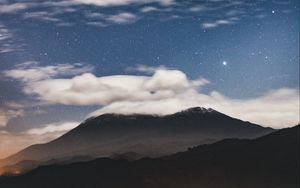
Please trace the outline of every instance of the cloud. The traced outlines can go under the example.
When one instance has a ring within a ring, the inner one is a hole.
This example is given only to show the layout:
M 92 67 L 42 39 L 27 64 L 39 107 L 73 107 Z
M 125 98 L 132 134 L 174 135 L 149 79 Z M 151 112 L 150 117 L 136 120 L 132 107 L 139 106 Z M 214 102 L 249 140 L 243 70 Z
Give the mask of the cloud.
M 102 13 L 94 12 L 88 12 L 86 13 L 85 14 L 85 15 L 87 18 L 100 19 L 106 18 L 106 15 Z
M 54 104 L 77 105 L 99 105 L 103 107 L 89 115 L 94 116 L 106 113 L 139 113 L 162 114 L 169 114 L 191 107 L 197 106 L 210 107 L 234 117 L 260 124 L 277 128 L 295 125 L 299 122 L 299 90 L 288 88 L 283 88 L 265 93 L 258 97 L 247 99 L 236 99 L 227 97 L 216 91 L 212 91 L 209 93 L 203 93 L 202 88 L 211 82 L 203 78 L 191 80 L 181 70 L 171 70 L 164 67 L 148 67 L 140 65 L 134 70 L 144 72 L 151 75 L 147 76 L 143 75 L 139 76 L 135 75 L 117 75 L 98 77 L 90 73 L 86 73 L 67 79 L 60 79 L 46 78 L 36 81 L 32 79 L 24 83 L 24 92 L 28 95 L 36 96 L 40 100 Z
M 95 116 L 106 113 L 122 113 L 126 114 L 135 113 L 158 114 L 169 114 L 192 107 L 199 106 L 209 108 L 213 108 L 221 112 L 236 118 L 253 122 L 264 126 L 268 126 L 278 128 L 293 126 L 299 123 L 299 92 L 295 89 L 285 88 L 268 92 L 259 97 L 250 99 L 232 99 L 224 96 L 218 92 L 214 91 L 209 94 L 205 94 L 190 90 L 172 97 L 164 99 L 139 101 L 120 101 L 109 104 L 98 110 L 88 115 L 91 116 Z
M 37 135 L 42 135 L 46 134 L 51 133 L 61 134 L 61 132 L 66 132 L 74 128 L 80 124 L 77 122 L 65 122 L 63 123 L 48 124 L 40 128 L 36 128 L 30 129 L 25 132 L 26 134 Z
M 24 115 L 24 111 L 21 109 L 10 109 L 0 108 L 0 127 L 5 127 L 10 120 L 14 118 L 20 117 Z
M 3 41 L 8 39 L 12 37 L 12 35 L 9 30 L 10 29 L 7 29 L 4 25 L 0 23 L 0 41 Z
M 0 14 L 3 13 L 14 13 L 18 11 L 23 10 L 29 7 L 27 6 L 30 4 L 22 3 L 15 3 L 11 4 L 0 4 Z
M 0 22 L 0 54 L 2 53 L 6 53 L 16 51 L 21 49 L 21 46 L 13 42 L 13 31 Z
M 255 9 L 251 9 L 251 4 L 238 1 L 203 1 L 187 2 L 172 0 L 68 0 L 46 1 L 41 2 L 37 0 L 30 1 L 22 1 L 22 3 L 13 3 L 9 4 L 8 1 L 4 1 L 0 6 L 3 13 L 14 13 L 20 10 L 27 10 L 20 13 L 20 17 L 25 20 L 34 19 L 46 22 L 52 22 L 57 26 L 74 26 L 76 21 L 71 19 L 80 16 L 84 16 L 86 19 L 78 24 L 86 24 L 86 25 L 103 27 L 115 24 L 124 24 L 135 23 L 137 20 L 147 16 L 155 16 L 156 11 L 161 11 L 165 13 L 159 16 L 158 21 L 166 21 L 172 19 L 190 18 L 193 16 L 197 16 L 201 20 L 202 28 L 206 29 L 213 28 L 223 25 L 237 24 L 240 19 L 255 15 Z M 84 12 L 90 12 L 91 10 L 90 6 L 94 6 L 93 9 L 100 17 L 96 20 L 96 15 L 92 16 L 88 16 L 89 13 L 81 14 Z M 108 12 L 103 10 L 108 9 L 113 7 L 113 10 L 109 10 L 110 14 L 103 14 L 98 12 Z M 258 9 L 262 6 L 263 1 L 256 4 Z M 75 14 L 78 16 L 68 16 L 68 14 Z M 231 20 L 231 17 L 235 17 L 235 20 Z M 250 10 L 246 12 L 240 10 Z M 36 8 L 40 8 L 38 12 Z M 130 12 L 123 12 L 130 10 Z
M 88 25 L 97 26 L 101 27 L 105 27 L 112 24 L 127 24 L 132 23 L 138 20 L 139 19 L 138 16 L 132 13 L 128 12 L 123 12 L 116 14 L 105 14 L 97 12 L 87 12 L 86 14 L 85 12 L 85 17 L 90 20 L 85 23 Z M 90 21 L 91 20 L 93 21 Z
M 61 75 L 74 75 L 86 72 L 91 72 L 93 68 L 90 66 L 84 66 L 81 64 L 60 64 L 44 66 L 38 66 L 40 65 L 36 62 L 29 61 L 18 65 L 17 66 L 16 68 L 11 70 L 3 71 L 4 76 L 12 78 L 21 80 L 25 82 L 31 81 L 35 81 L 39 80 L 52 78 Z
M 228 25 L 233 24 L 235 23 L 231 20 L 225 20 L 221 19 L 223 20 L 217 20 L 213 22 L 207 22 L 202 24 L 202 28 L 207 29 L 213 28 L 217 27 L 221 25 Z
M 147 6 L 140 9 L 140 11 L 144 13 L 153 12 L 154 11 L 158 11 L 159 9 L 155 7 L 151 6 Z
M 198 6 L 194 6 L 188 9 L 192 12 L 197 12 L 206 11 L 207 9 L 208 8 L 202 5 L 196 5 Z
M 88 22 L 85 24 L 92 26 L 100 27 L 104 27 L 108 26 L 108 25 L 102 22 L 98 21 L 94 21 L 92 22 Z
M 11 119 L 24 116 L 25 113 L 23 109 L 22 110 L 23 106 L 21 104 L 13 103 L 7 103 L 0 107 L 0 127 L 6 127 L 8 123 Z
M 71 0 L 73 3 L 78 4 L 83 4 L 101 6 L 120 6 L 134 4 L 145 4 L 154 3 L 158 3 L 164 6 L 168 6 L 174 4 L 174 0 Z
M 125 24 L 134 22 L 139 18 L 136 15 L 128 12 L 123 12 L 115 15 L 111 15 L 106 18 L 106 20 L 112 23 L 119 24 Z
M 24 83 L 29 84 L 41 80 L 50 79 L 59 76 L 71 76 L 84 73 L 85 72 L 90 72 L 94 69 L 90 66 L 84 66 L 80 63 L 74 64 L 61 64 L 45 66 L 40 66 L 39 62 L 31 61 L 26 62 L 22 63 L 15 66 L 15 69 L 0 72 L 4 75 L 3 76 L 14 79 L 22 81 Z M 44 102 L 32 102 L 29 104 L 22 104 L 7 102 L 0 108 L 0 127 L 4 127 L 8 124 L 11 119 L 21 117 L 25 115 L 25 111 L 27 111 L 34 106 L 38 105 L 45 105 Z M 41 110 L 32 113 L 45 113 Z
M 203 85 L 208 82 L 204 79 L 194 80 L 190 81 L 187 79 L 185 74 L 177 70 L 157 70 L 153 76 L 141 76 L 121 75 L 100 77 L 96 77 L 95 75 L 88 73 L 73 77 L 72 79 L 51 79 L 34 82 L 26 85 L 24 89 L 25 93 L 38 95 L 41 99 L 50 102 L 71 105 L 91 105 L 95 104 L 102 105 L 106 105 L 116 101 L 125 100 L 137 101 L 138 100 L 147 100 L 172 97 L 183 90 Z
M 25 19 L 37 19 L 45 21 L 53 22 L 57 22 L 61 20 L 59 19 L 54 17 L 54 15 L 50 14 L 48 13 L 50 12 L 44 11 L 39 11 L 35 12 L 26 12 L 23 17 Z
M 59 122 L 61 123 L 56 123 L 44 125 L 39 128 L 35 128 L 19 133 L 15 133 L 4 131 L 0 131 L 0 159 L 4 158 L 33 144 L 44 143 L 48 142 L 60 136 L 79 125 L 79 122 Z

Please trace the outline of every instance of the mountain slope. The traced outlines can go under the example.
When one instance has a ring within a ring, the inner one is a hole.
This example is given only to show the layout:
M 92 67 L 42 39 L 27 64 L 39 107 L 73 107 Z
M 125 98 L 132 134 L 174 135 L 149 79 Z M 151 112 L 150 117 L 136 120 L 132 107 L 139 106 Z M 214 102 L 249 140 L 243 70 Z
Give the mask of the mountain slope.
M 204 145 L 193 148 L 188 151 L 179 153 L 172 155 L 155 159 L 146 158 L 132 162 L 124 160 L 115 160 L 103 158 L 92 161 L 59 166 L 50 166 L 40 167 L 27 174 L 4 180 L 0 184 L 0 188 L 31 187 L 29 188 L 44 187 L 75 187 L 87 187 L 92 188 L 101 187 L 118 188 L 116 187 L 129 188 L 183 188 L 181 187 L 194 188 L 204 187 L 207 188 L 274 188 L 295 188 L 299 187 L 299 126 L 278 131 L 254 140 L 240 139 L 228 139 L 209 145 Z
M 251 123 L 232 118 L 214 110 L 197 107 L 170 115 L 164 116 L 144 115 L 138 114 L 130 115 L 110 114 L 106 114 L 93 118 L 89 119 L 61 137 L 49 143 L 31 146 L 1 162 L 6 163 L 15 163 L 22 160 L 48 160 L 52 158 L 60 158 L 81 155 L 88 155 L 93 157 L 108 156 L 118 153 L 134 152 L 146 156 L 160 156 L 169 154 L 184 150 L 188 147 L 206 143 L 209 143 L 226 138 L 252 138 L 267 134 L 275 130 L 268 128 L 264 128 Z

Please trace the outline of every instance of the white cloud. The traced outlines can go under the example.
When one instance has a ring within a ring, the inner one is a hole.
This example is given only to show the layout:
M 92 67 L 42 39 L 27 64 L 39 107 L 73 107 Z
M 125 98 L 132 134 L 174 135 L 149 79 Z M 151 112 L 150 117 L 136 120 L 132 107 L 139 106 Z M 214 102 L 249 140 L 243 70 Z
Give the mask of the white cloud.
M 25 113 L 23 109 L 23 105 L 17 103 L 11 102 L 7 102 L 1 107 L 0 108 L 0 127 L 5 127 L 11 119 L 19 117 L 24 116 Z
M 80 75 L 70 79 L 52 79 L 35 82 L 26 85 L 25 89 L 25 93 L 30 94 L 36 94 L 43 100 L 54 103 L 78 105 L 90 105 L 94 104 L 105 105 L 117 101 L 128 100 L 132 101 L 145 100 L 150 100 L 171 97 L 187 89 L 191 89 L 200 85 L 205 85 L 208 81 L 204 79 L 194 80 L 191 81 L 187 79 L 185 74 L 177 70 L 157 70 L 153 76 L 141 76 L 119 75 L 113 76 L 97 77 L 89 73 Z
M 38 19 L 43 21 L 56 22 L 60 21 L 61 20 L 57 18 L 53 15 L 46 11 L 39 11 L 35 12 L 26 12 L 23 17 L 25 19 Z
M 6 53 L 18 50 L 20 50 L 20 46 L 17 46 L 19 45 L 13 43 L 13 31 L 4 25 L 0 22 L 0 54 L 2 53 Z
M 105 27 L 108 25 L 104 23 L 99 21 L 94 21 L 92 22 L 88 22 L 85 24 L 92 26 L 101 27 Z
M 202 5 L 197 5 L 199 6 L 194 6 L 189 9 L 191 12 L 199 12 L 208 10 L 208 8 Z
M 106 18 L 106 15 L 102 13 L 96 12 L 87 12 L 85 15 L 87 18 L 100 19 Z
M 0 159 L 6 157 L 31 145 L 41 143 L 45 143 L 57 138 L 65 133 L 79 125 L 79 123 L 77 122 L 59 122 L 61 123 L 57 123 L 49 124 L 45 125 L 40 128 L 29 129 L 29 130 L 19 133 L 13 133 L 5 131 L 0 131 Z
M 0 23 L 0 42 L 5 40 L 11 38 L 12 36 L 11 32 L 5 27 L 4 26 L 4 25 Z
M 21 109 L 14 109 L 0 108 L 0 127 L 5 127 L 10 120 L 14 118 L 20 117 L 24 115 L 24 111 Z
M 97 12 L 88 12 L 86 13 L 85 14 L 86 18 L 87 18 L 93 21 L 89 21 L 85 24 L 90 25 L 104 27 L 108 25 L 109 24 L 125 24 L 132 23 L 138 20 L 138 16 L 129 12 L 123 12 L 116 14 L 112 14 L 110 15 Z
M 203 23 L 202 26 L 202 28 L 213 28 L 217 27 L 217 24 L 213 23 Z
M 163 114 L 169 114 L 191 107 L 197 106 L 210 107 L 220 111 L 231 116 L 263 125 L 277 128 L 282 127 L 293 126 L 299 122 L 299 91 L 295 89 L 286 88 L 270 91 L 258 97 L 250 99 L 236 99 L 227 97 L 216 91 L 213 91 L 208 94 L 201 92 L 201 88 L 210 82 L 202 78 L 194 80 L 189 79 L 184 73 L 178 70 L 171 70 L 164 67 L 155 68 L 142 66 L 141 65 L 135 70 L 153 74 L 148 76 L 124 75 L 118 75 L 98 77 L 90 73 L 86 73 L 69 79 L 47 79 L 36 81 L 30 81 L 24 85 L 24 92 L 29 95 L 38 96 L 40 100 L 47 102 L 56 104 L 75 105 L 99 105 L 103 107 L 89 115 L 94 116 L 109 112 L 112 113 L 140 113 Z
M 24 10 L 24 9 L 28 8 L 28 4 L 24 3 L 14 3 L 12 4 L 3 4 L 1 5 L 0 3 L 0 14 L 3 13 L 14 13 L 20 10 Z
M 48 66 L 40 66 L 38 62 L 32 61 L 28 61 L 21 64 L 16 65 L 15 69 L 12 70 L 2 71 L 2 74 L 7 77 L 15 79 L 22 81 L 27 84 L 34 82 L 39 80 L 50 79 L 57 76 L 70 76 L 92 71 L 92 66 L 84 66 L 81 64 L 60 64 Z M 21 117 L 25 115 L 25 111 L 37 104 L 36 102 L 32 102 L 29 104 L 23 105 L 15 103 L 10 102 L 3 105 L 0 109 L 0 127 L 5 127 L 11 119 Z M 39 110 L 39 111 L 33 113 L 45 113 Z M 38 105 L 44 105 L 43 103 Z
M 219 25 L 227 25 L 233 23 L 227 20 L 217 20 L 215 23 Z
M 156 2 L 164 6 L 168 6 L 174 4 L 174 0 L 71 0 L 73 3 L 78 4 L 96 5 L 97 6 L 119 6 L 123 5 L 138 4 L 143 4 L 154 3 Z
M 276 128 L 282 128 L 296 125 L 299 121 L 299 92 L 294 89 L 286 89 L 288 88 L 271 91 L 259 97 L 251 99 L 232 99 L 224 96 L 218 92 L 214 91 L 209 94 L 204 94 L 191 90 L 166 99 L 138 101 L 120 101 L 112 103 L 90 114 L 89 116 L 95 116 L 106 113 L 122 113 L 126 114 L 135 113 L 160 114 L 170 114 L 185 109 L 197 106 L 200 106 L 208 108 L 213 108 L 230 116 L 249 121 L 265 126 L 270 126 Z
M 223 20 L 223 19 L 221 20 L 217 20 L 213 22 L 207 22 L 202 24 L 202 28 L 207 29 L 213 28 L 217 27 L 221 25 L 227 25 L 234 24 L 233 22 L 228 20 Z
M 112 23 L 119 24 L 125 24 L 134 22 L 139 18 L 136 15 L 128 12 L 123 12 L 115 15 L 111 15 L 106 18 L 106 20 Z
M 74 75 L 92 71 L 92 67 L 90 66 L 84 66 L 81 64 L 60 64 L 44 66 L 39 66 L 37 62 L 35 62 L 29 61 L 18 65 L 15 69 L 4 71 L 3 72 L 4 76 L 12 78 L 21 80 L 25 82 L 31 81 L 35 81 L 39 80 L 52 78 L 57 76 L 60 75 Z
M 142 8 L 141 9 L 140 11 L 144 13 L 153 12 L 154 11 L 158 11 L 159 9 L 155 7 L 151 6 L 147 6 Z
M 41 128 L 35 128 L 27 130 L 25 133 L 35 135 L 42 135 L 50 133 L 54 133 L 61 134 L 61 132 L 66 132 L 74 128 L 80 124 L 77 122 L 63 122 L 65 123 L 60 123 L 48 124 L 44 126 Z

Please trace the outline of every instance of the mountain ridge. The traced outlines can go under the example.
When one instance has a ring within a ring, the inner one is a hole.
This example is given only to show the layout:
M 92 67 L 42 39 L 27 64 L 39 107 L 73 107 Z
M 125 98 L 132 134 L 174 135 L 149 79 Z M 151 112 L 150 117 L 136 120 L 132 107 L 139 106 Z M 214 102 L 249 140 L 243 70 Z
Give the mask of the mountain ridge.
M 86 187 L 95 188 L 100 186 L 114 188 L 122 187 L 125 188 L 136 188 L 140 187 L 151 188 L 180 188 L 184 187 L 195 188 L 203 187 L 210 188 L 249 188 L 253 187 L 260 188 L 294 188 L 299 187 L 299 125 L 294 127 L 280 130 L 255 139 L 227 139 L 208 145 L 200 145 L 183 152 L 157 158 L 145 158 L 135 161 L 129 161 L 122 159 L 117 160 L 106 158 L 101 158 L 86 162 L 82 162 L 66 165 L 55 165 L 39 167 L 31 172 L 20 176 L 0 181 L 0 186 L 6 188 L 13 188 L 22 185 L 28 186 L 31 188 L 46 187 Z M 58 178 L 62 181 L 50 181 Z
M 62 136 L 48 143 L 33 145 L 5 159 L 6 163 L 14 163 L 24 160 L 48 160 L 52 158 L 58 158 L 85 154 L 93 157 L 108 156 L 118 153 L 124 153 L 129 151 L 138 153 L 147 156 L 160 156 L 173 153 L 184 150 L 189 147 L 201 144 L 209 143 L 226 138 L 253 138 L 275 131 L 270 128 L 265 128 L 258 125 L 236 119 L 211 109 L 207 109 L 202 107 L 195 107 L 172 114 L 163 116 L 139 114 L 126 115 L 122 114 L 105 114 L 92 118 L 88 119 Z

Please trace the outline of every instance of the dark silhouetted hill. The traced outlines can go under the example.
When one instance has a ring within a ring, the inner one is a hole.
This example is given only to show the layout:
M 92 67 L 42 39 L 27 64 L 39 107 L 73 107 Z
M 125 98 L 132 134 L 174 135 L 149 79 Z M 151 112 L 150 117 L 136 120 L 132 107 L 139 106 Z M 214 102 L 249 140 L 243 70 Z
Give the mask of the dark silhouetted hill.
M 210 145 L 203 145 L 188 149 L 188 151 L 154 159 L 152 158 L 145 158 L 131 162 L 122 159 L 118 160 L 103 158 L 87 162 L 83 162 L 66 165 L 57 165 L 40 167 L 26 174 L 16 177 L 7 179 L 0 182 L 0 188 L 16 188 L 20 187 L 29 188 L 63 188 L 67 187 L 78 188 L 96 188 L 100 187 L 107 188 L 185 188 L 197 188 L 201 187 L 210 188 L 299 188 L 299 126 L 281 130 L 253 140 L 245 139 L 226 139 Z

